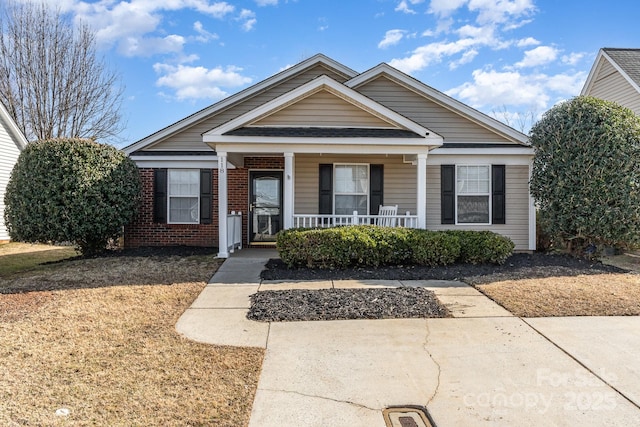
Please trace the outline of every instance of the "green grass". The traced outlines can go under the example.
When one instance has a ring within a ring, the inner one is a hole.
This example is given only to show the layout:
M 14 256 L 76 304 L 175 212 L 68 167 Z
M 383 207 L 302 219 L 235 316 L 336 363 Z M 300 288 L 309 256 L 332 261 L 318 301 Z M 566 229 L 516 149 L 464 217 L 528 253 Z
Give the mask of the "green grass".
M 63 260 L 77 256 L 78 254 L 73 247 L 67 246 L 59 246 L 36 244 L 31 244 L 15 242 L 6 243 L 0 244 L 0 277 L 4 277 L 16 273 L 33 270 L 39 268 L 43 263 Z

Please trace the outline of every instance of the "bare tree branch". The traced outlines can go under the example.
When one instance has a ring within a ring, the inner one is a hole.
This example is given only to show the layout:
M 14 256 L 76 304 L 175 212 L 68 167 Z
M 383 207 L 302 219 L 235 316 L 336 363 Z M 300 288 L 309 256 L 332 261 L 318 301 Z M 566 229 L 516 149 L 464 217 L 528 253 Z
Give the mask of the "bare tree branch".
M 526 111 L 509 111 L 505 105 L 503 105 L 495 110 L 495 108 L 491 110 L 491 114 L 494 118 L 519 131 L 523 133 L 528 133 L 529 129 L 534 125 L 537 120 L 537 112 L 534 106 Z
M 95 35 L 86 24 L 76 25 L 58 9 L 53 9 L 43 3 L 7 3 L 0 9 L 0 99 L 29 140 L 64 138 L 116 139 L 123 128 L 120 111 L 123 93 L 118 74 L 109 69 L 104 59 L 97 56 Z

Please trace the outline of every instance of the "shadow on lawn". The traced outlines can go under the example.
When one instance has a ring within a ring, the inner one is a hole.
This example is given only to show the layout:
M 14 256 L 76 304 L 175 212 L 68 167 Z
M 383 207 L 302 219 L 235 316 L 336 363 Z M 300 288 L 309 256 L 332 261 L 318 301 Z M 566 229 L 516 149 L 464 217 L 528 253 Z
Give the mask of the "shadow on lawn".
M 182 248 L 140 249 L 109 252 L 103 256 L 90 258 L 76 258 L 43 264 L 36 270 L 16 273 L 0 279 L 0 294 L 8 294 L 41 291 L 49 291 L 73 289 L 85 289 L 115 286 L 150 285 L 168 285 L 176 283 L 197 282 L 207 282 L 223 261 L 215 259 L 215 248 Z

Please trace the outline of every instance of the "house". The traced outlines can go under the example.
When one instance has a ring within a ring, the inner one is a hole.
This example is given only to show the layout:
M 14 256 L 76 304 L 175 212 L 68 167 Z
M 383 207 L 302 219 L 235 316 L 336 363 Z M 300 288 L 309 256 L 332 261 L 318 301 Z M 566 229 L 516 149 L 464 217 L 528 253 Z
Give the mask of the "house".
M 17 160 L 21 150 L 25 148 L 27 144 L 27 140 L 1 102 L 0 104 L 0 241 L 9 240 L 9 236 L 4 221 L 4 212 L 5 208 L 4 203 L 5 192 L 14 166 Z
M 615 102 L 634 111 L 636 115 L 640 115 L 640 49 L 608 48 L 601 48 L 598 54 L 582 90 L 581 95 L 591 96 Z
M 273 245 L 277 231 L 286 228 L 374 222 L 380 205 L 398 206 L 396 224 L 435 230 L 450 229 L 492 230 L 512 238 L 518 251 L 535 250 L 535 208 L 528 186 L 534 152 L 525 135 L 436 90 L 384 63 L 361 73 L 320 54 L 310 58 L 128 146 L 124 150 L 139 166 L 144 191 L 143 205 L 136 219 L 125 228 L 125 245 L 132 247 L 150 245 L 188 245 L 219 246 L 219 257 L 227 257 L 237 239 L 244 245 Z

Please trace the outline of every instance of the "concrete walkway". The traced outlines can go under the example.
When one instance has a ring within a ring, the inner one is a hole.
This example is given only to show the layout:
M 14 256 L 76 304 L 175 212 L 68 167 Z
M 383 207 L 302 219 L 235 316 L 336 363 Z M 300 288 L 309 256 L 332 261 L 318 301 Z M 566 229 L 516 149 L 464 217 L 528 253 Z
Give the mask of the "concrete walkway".
M 265 262 L 276 254 L 263 250 L 245 250 L 225 262 L 202 293 L 178 321 L 177 331 L 194 340 L 219 345 L 266 347 L 266 353 L 249 426 L 385 426 L 381 410 L 391 406 L 415 405 L 427 408 L 437 426 L 529 426 L 546 425 L 569 426 L 627 426 L 640 424 L 640 317 L 521 319 L 513 316 L 471 287 L 459 282 L 437 281 L 347 281 L 269 282 L 260 280 L 259 274 Z M 377 287 L 382 286 L 421 286 L 433 290 L 455 317 L 448 319 L 407 319 L 260 323 L 245 318 L 250 295 L 265 289 Z

